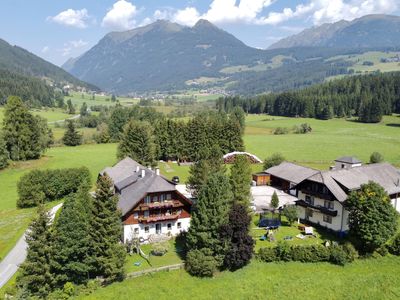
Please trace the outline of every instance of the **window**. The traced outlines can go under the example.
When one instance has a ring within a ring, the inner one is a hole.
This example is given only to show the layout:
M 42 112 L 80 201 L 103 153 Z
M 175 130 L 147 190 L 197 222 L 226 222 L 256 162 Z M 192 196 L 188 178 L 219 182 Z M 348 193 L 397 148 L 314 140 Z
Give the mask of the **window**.
M 171 200 L 171 194 L 167 194 L 166 197 L 167 200 Z
M 149 211 L 144 211 L 144 217 L 149 217 Z
M 181 222 L 178 222 L 177 224 L 177 228 L 180 229 L 181 229 Z
M 145 199 L 145 203 L 148 204 L 150 203 L 150 198 L 151 200 L 150 196 L 146 196 Z
M 333 201 L 325 200 L 324 203 L 324 207 L 328 209 L 334 209 L 334 205 Z
M 160 196 L 160 200 L 162 203 L 165 199 L 165 194 L 161 194 Z
M 134 219 L 138 219 L 139 215 L 138 212 L 134 212 L 133 215 Z
M 313 210 L 309 209 L 306 209 L 305 214 L 306 214 L 306 218 L 309 217 L 313 217 Z
M 326 215 L 323 216 L 323 221 L 330 224 L 332 223 L 332 216 Z
M 157 202 L 158 200 L 158 199 L 157 195 L 156 195 L 152 197 L 152 202 Z
M 139 228 L 134 228 L 134 232 L 135 234 L 139 234 Z
M 144 231 L 145 229 L 145 233 L 149 233 L 149 226 L 145 226 Z
M 172 230 L 172 224 L 170 223 L 167 224 L 167 229 L 170 230 Z
M 314 197 L 306 195 L 305 200 L 305 202 L 310 203 L 308 204 L 314 205 Z

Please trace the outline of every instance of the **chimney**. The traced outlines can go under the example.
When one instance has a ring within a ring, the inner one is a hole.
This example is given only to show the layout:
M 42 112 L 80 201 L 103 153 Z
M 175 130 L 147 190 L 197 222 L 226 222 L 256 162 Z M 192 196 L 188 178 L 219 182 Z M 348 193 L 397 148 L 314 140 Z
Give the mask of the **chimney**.
M 141 172 L 141 178 L 144 178 L 145 176 L 145 169 L 142 169 Z
M 161 169 L 157 168 L 154 170 L 156 171 L 156 175 L 159 176 L 160 174 L 160 170 Z
M 136 168 L 136 172 L 138 173 L 140 169 L 139 165 L 137 165 Z

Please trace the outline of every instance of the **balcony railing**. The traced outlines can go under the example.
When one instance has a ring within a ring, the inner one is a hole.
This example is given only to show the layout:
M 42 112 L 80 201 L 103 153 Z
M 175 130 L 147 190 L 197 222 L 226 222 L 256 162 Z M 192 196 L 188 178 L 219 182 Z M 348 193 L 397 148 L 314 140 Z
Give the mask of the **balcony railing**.
M 321 199 L 330 200 L 334 200 L 332 196 L 329 194 L 318 192 L 310 190 L 305 189 L 301 189 L 301 192 L 306 195 L 311 195 Z
M 139 218 L 139 222 L 144 223 L 160 222 L 162 221 L 175 220 L 179 218 L 180 214 L 172 214 L 168 215 L 153 216 L 145 217 L 141 217 Z
M 320 211 L 325 214 L 328 215 L 335 217 L 336 217 L 338 213 L 337 210 L 333 210 L 328 208 L 324 206 L 311 204 L 303 200 L 297 200 L 295 204 L 304 207 L 311 208 Z
M 155 209 L 179 207 L 183 206 L 183 205 L 180 201 L 176 200 L 170 200 L 161 202 L 144 203 L 140 204 L 139 208 L 140 208 L 141 211 L 152 209 Z

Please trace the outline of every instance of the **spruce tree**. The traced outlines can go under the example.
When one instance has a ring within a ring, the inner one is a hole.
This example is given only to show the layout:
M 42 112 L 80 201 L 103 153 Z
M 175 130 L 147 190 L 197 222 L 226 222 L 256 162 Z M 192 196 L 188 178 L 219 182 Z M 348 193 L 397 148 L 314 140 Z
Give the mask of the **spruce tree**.
M 273 208 L 274 212 L 279 206 L 279 199 L 277 194 L 276 191 L 274 191 L 272 196 L 270 206 L 271 204 L 271 208 Z
M 226 241 L 222 239 L 221 230 L 223 225 L 227 224 L 228 218 L 229 207 L 233 197 L 228 178 L 222 172 L 214 173 L 209 176 L 205 185 L 201 189 L 198 196 L 196 208 L 192 215 L 191 223 L 186 240 L 188 249 L 193 250 L 201 250 L 206 252 L 214 257 L 218 266 L 222 265 L 224 259 L 226 248 Z
M 6 147 L 6 144 L 3 137 L 1 133 L 0 134 L 0 170 L 5 168 L 8 166 L 9 154 Z
M 88 108 L 86 102 L 84 102 L 81 107 L 80 110 L 80 116 L 83 117 L 88 115 Z
M 38 213 L 36 217 L 32 222 L 26 235 L 26 241 L 28 245 L 27 256 L 25 262 L 20 267 L 20 272 L 17 278 L 17 286 L 21 289 L 25 291 L 31 296 L 36 296 L 40 298 L 45 298 L 50 292 L 53 281 L 53 277 L 50 270 L 50 262 L 52 242 L 52 237 L 50 229 L 50 218 L 43 205 L 40 205 L 38 209 Z
M 12 96 L 8 98 L 5 108 L 3 124 L 3 134 L 6 147 L 11 159 L 17 161 L 22 160 L 35 159 L 39 158 L 46 148 L 47 144 L 43 142 L 45 133 L 47 135 L 47 129 L 43 130 L 43 124 L 40 118 L 32 115 L 19 97 Z
M 247 206 L 240 204 L 234 204 L 230 210 L 228 223 L 223 227 L 222 232 L 224 238 L 228 240 L 228 249 L 224 261 L 224 267 L 233 271 L 243 267 L 248 264 L 252 257 L 254 244 L 254 239 L 249 235 L 251 221 L 251 217 L 248 212 Z
M 55 225 L 54 240 L 54 244 L 51 264 L 57 287 L 61 287 L 67 282 L 72 282 L 75 284 L 84 284 L 89 280 L 90 268 L 90 263 L 88 254 L 90 245 L 90 237 L 89 232 L 90 230 L 89 221 L 91 217 L 89 213 L 90 207 L 90 196 L 85 188 L 81 188 L 77 194 L 68 197 L 64 203 L 61 213 Z
M 153 130 L 149 123 L 145 122 L 140 122 L 132 120 L 124 127 L 124 131 L 122 135 L 118 149 L 117 155 L 120 160 L 128 156 L 141 164 L 146 166 L 150 166 L 154 165 L 155 161 L 155 149 L 156 151 L 153 135 Z
M 90 253 L 93 272 L 94 276 L 102 276 L 109 281 L 120 280 L 124 275 L 124 267 L 126 252 L 120 241 L 122 234 L 122 219 L 121 212 L 117 209 L 118 198 L 114 193 L 112 180 L 106 174 L 98 178 L 96 190 L 92 203 L 91 209 L 92 209 L 90 221 L 91 231 L 91 240 Z
M 72 103 L 71 99 L 68 99 L 67 102 L 67 106 L 68 114 L 75 114 L 75 108 Z
M 75 124 L 73 120 L 67 120 L 66 126 L 66 130 L 62 139 L 64 144 L 67 146 L 76 146 L 81 144 L 82 142 L 82 137 L 78 132 L 76 129 Z
M 231 168 L 230 182 L 232 189 L 235 202 L 243 204 L 245 207 L 249 207 L 250 203 L 250 191 L 252 179 L 252 172 L 250 163 L 247 157 L 243 155 L 238 155 L 235 159 L 234 163 Z

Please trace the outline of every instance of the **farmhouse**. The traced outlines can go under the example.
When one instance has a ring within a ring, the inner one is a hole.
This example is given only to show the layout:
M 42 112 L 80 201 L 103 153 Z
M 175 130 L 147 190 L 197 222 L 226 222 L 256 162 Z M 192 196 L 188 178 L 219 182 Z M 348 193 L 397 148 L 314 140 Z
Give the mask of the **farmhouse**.
M 158 169 L 154 170 L 146 168 L 130 158 L 125 158 L 114 166 L 106 168 L 99 175 L 107 174 L 113 180 L 115 192 L 119 197 L 118 206 L 122 213 L 123 229 L 123 240 L 126 242 L 137 236 L 142 242 L 147 241 L 152 241 L 156 236 L 165 235 L 176 235 L 183 231 L 187 231 L 189 227 L 190 221 L 191 201 L 178 191 L 175 184 L 165 178 L 160 174 Z
M 376 182 L 382 186 L 388 194 L 396 210 L 400 212 L 400 171 L 388 163 L 382 163 L 363 165 L 356 159 L 348 160 L 343 165 L 343 158 L 336 161 L 336 166 L 327 171 L 320 171 L 305 179 L 295 186 L 299 200 L 295 202 L 299 209 L 299 217 L 305 222 L 322 226 L 342 234 L 348 230 L 348 212 L 345 208 L 344 204 L 349 193 L 360 188 L 362 184 L 366 184 L 370 181 Z

